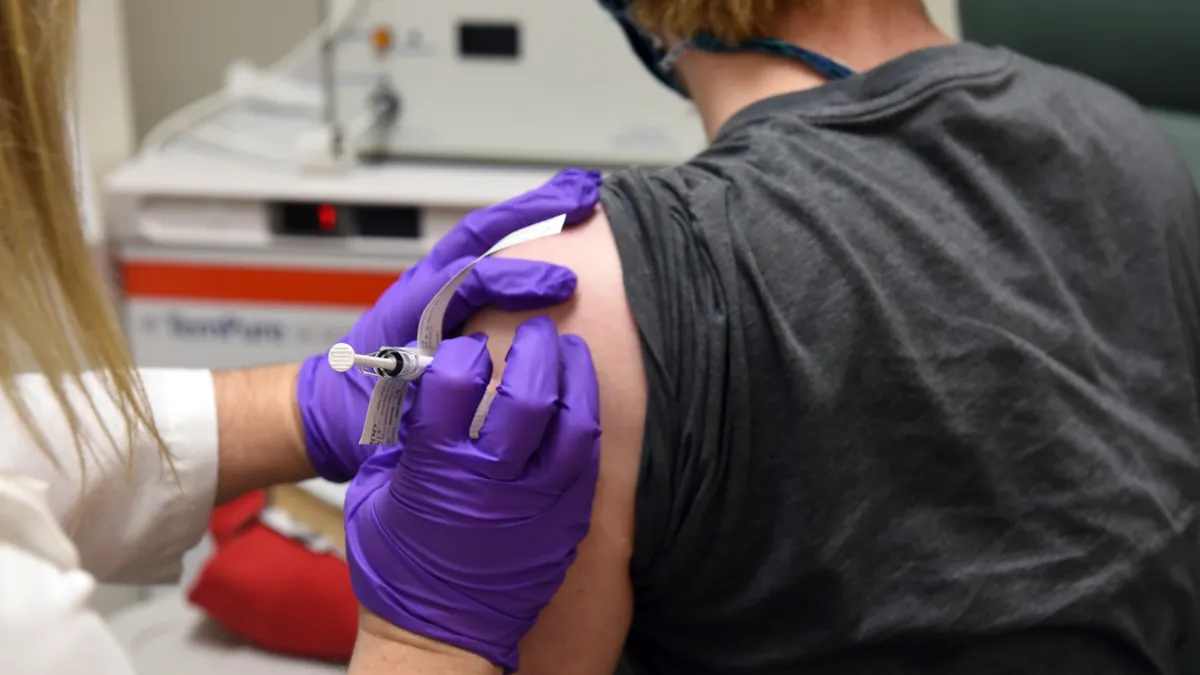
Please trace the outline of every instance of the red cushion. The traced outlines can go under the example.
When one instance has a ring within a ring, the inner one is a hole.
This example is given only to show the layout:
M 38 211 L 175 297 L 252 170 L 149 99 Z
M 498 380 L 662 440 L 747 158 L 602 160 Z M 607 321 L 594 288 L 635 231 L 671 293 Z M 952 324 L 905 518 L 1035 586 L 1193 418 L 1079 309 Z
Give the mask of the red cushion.
M 310 551 L 303 543 L 286 537 L 255 520 L 242 526 L 219 542 L 215 553 L 207 563 L 189 594 L 189 601 L 234 634 L 263 649 L 289 655 L 337 661 L 349 661 L 357 631 L 358 603 L 351 588 L 347 564 L 335 555 Z M 214 536 L 218 518 L 226 525 L 236 508 L 213 516 Z
M 244 526 L 257 522 L 258 515 L 267 505 L 267 491 L 257 491 L 245 495 L 237 499 L 215 508 L 210 516 L 209 529 L 215 541 L 219 544 L 228 540 Z

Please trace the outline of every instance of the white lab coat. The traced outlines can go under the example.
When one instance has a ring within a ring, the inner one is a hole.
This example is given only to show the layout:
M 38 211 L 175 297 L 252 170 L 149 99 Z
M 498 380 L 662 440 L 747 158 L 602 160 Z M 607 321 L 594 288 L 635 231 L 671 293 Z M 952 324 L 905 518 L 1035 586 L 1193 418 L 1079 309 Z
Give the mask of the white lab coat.
M 142 376 L 160 431 L 174 455 L 177 483 L 148 436 L 142 435 L 132 449 L 131 465 L 110 448 L 101 429 L 107 426 L 119 442 L 126 438 L 119 413 L 93 378 L 87 385 L 96 395 L 100 416 L 93 416 L 81 395 L 76 406 L 98 443 L 81 461 L 43 376 L 26 374 L 18 379 L 21 395 L 53 442 L 58 468 L 26 432 L 8 402 L 0 395 L 0 672 L 15 675 L 128 675 L 133 669 L 101 617 L 88 606 L 97 582 L 162 583 L 178 579 L 182 554 L 201 540 L 212 507 L 217 477 L 217 423 L 212 378 L 207 370 L 142 370 Z

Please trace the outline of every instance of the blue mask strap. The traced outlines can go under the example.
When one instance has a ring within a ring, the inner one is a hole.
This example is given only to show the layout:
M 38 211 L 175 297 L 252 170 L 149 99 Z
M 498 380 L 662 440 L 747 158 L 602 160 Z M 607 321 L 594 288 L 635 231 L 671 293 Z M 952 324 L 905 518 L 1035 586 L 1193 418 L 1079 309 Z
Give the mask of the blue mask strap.
M 774 38 L 759 38 L 747 40 L 737 45 L 725 44 L 710 34 L 699 34 L 664 53 L 661 41 L 639 29 L 630 14 L 632 5 L 631 0 L 600 0 L 600 4 L 616 19 L 637 57 L 659 81 L 687 98 L 686 93 L 675 78 L 674 63 L 683 51 L 690 48 L 719 53 L 752 52 L 774 55 L 803 63 L 822 76 L 832 80 L 844 79 L 856 73 L 844 64 L 820 54 Z
M 855 71 L 844 64 L 818 53 L 808 50 L 785 41 L 772 38 L 753 38 L 736 45 L 727 45 L 708 33 L 695 35 L 685 46 L 708 52 L 725 53 L 750 52 L 767 54 L 790 59 L 802 63 L 829 80 L 845 79 L 854 75 Z M 678 57 L 678 49 L 673 49 L 674 58 Z
M 664 70 L 654 65 L 662 63 L 665 59 L 656 40 L 641 31 L 632 20 L 628 18 L 626 12 L 614 12 L 618 24 L 635 54 L 641 62 L 647 66 L 651 73 L 665 85 L 674 90 L 679 91 L 679 88 L 670 69 Z

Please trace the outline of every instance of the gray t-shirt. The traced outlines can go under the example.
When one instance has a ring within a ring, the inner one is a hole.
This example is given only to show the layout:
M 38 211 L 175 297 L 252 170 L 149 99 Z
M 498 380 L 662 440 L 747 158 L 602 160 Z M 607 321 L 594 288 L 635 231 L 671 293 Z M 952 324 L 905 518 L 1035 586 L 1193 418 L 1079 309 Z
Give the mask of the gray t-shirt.
M 1190 561 L 1199 472 L 1196 448 L 1200 419 L 1193 365 L 1195 288 L 1195 254 L 1200 212 L 1191 178 L 1170 145 L 1134 103 L 1097 82 L 1004 51 L 967 44 L 918 51 L 846 81 L 758 102 L 736 115 L 701 156 L 663 171 L 626 170 L 607 179 L 601 198 L 619 245 L 626 289 L 641 335 L 649 393 L 632 570 L 637 604 L 624 667 L 642 675 L 831 673 L 1158 672 L 1167 668 L 1191 610 Z

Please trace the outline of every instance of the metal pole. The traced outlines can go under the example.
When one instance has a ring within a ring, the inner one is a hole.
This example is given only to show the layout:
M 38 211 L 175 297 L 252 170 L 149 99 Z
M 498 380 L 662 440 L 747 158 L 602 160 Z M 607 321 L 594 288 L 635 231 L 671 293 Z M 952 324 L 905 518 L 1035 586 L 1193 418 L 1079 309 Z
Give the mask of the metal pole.
M 320 58 L 320 72 L 324 101 L 324 118 L 331 132 L 331 150 L 333 158 L 341 158 L 343 150 L 342 128 L 339 121 L 336 97 L 335 48 L 336 32 L 328 29 L 332 27 L 332 0 L 318 0 L 318 19 L 323 33 L 321 41 Z

